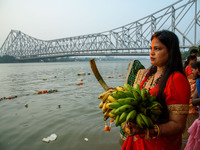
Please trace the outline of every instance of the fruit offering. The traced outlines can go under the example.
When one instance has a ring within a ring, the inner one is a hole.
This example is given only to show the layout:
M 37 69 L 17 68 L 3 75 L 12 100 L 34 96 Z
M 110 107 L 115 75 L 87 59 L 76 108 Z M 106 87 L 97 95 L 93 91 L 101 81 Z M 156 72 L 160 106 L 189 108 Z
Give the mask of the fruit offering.
M 119 86 L 113 89 L 110 89 L 103 93 L 98 96 L 99 97 L 97 98 L 102 100 L 99 105 L 99 108 L 101 108 L 104 115 L 104 121 L 106 121 L 109 117 L 115 120 L 115 126 L 120 126 L 121 124 L 122 128 L 125 122 L 132 122 L 136 124 L 141 128 L 153 128 L 154 123 L 158 122 L 159 115 L 163 114 L 162 113 L 161 108 L 162 108 L 161 104 L 157 101 L 156 102 L 156 97 L 152 95 L 150 95 L 149 91 L 145 89 L 140 90 L 140 86 L 136 83 L 133 87 L 128 84 L 124 84 L 123 88 Z

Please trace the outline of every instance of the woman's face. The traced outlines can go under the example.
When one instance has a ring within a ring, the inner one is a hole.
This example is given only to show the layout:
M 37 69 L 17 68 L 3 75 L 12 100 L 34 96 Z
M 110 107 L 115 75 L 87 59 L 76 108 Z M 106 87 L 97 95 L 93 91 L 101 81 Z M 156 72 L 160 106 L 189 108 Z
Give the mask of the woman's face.
M 152 40 L 151 49 L 150 56 L 151 64 L 154 66 L 161 67 L 165 67 L 167 63 L 168 59 L 168 51 L 166 46 L 159 41 L 159 39 L 155 38 Z
M 192 60 L 190 60 L 190 64 L 192 64 L 198 60 L 196 58 Z
M 196 68 L 191 68 L 194 79 L 197 79 L 197 77 L 199 73 L 198 68 L 194 69 Z

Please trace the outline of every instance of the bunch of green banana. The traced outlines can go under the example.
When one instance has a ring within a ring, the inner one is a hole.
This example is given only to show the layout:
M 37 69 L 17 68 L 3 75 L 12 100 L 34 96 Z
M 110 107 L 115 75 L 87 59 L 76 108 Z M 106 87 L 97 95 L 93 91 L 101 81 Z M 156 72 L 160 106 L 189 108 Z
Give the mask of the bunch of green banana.
M 124 84 L 124 86 L 119 86 L 114 89 L 110 89 L 104 93 L 100 94 L 98 98 L 102 100 L 99 105 L 100 109 L 101 107 L 104 114 L 104 121 L 106 121 L 109 117 L 115 119 L 115 125 L 117 126 L 121 125 L 122 127 L 125 122 L 132 122 L 136 124 L 141 128 L 152 128 L 154 123 L 158 121 L 159 117 L 162 113 L 162 107 L 160 103 L 156 101 L 156 100 L 155 96 L 151 95 L 150 94 L 148 90 L 144 89 L 140 90 L 140 86 L 136 83 L 133 87 L 128 84 Z

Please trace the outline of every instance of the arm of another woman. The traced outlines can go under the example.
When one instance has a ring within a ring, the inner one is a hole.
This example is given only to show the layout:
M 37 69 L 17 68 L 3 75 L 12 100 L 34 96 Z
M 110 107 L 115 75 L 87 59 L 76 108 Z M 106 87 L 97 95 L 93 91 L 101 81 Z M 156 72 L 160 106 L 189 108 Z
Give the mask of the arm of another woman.
M 197 88 L 196 88 L 193 94 L 192 103 L 194 106 L 200 105 L 200 98 L 198 97 L 198 93 Z

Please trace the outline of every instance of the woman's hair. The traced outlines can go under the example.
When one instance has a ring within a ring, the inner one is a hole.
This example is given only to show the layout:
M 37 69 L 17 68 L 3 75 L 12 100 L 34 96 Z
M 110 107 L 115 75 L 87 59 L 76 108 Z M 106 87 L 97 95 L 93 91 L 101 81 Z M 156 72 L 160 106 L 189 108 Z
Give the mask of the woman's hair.
M 179 41 L 177 36 L 172 32 L 167 30 L 163 30 L 154 33 L 151 38 L 151 42 L 153 39 L 153 38 L 157 38 L 160 42 L 166 46 L 168 53 L 168 60 L 164 71 L 162 75 L 159 80 L 159 90 L 157 96 L 158 101 L 162 104 L 163 108 L 162 113 L 163 111 L 163 113 L 160 118 L 164 118 L 163 122 L 165 122 L 169 120 L 169 114 L 166 103 L 165 102 L 164 90 L 165 90 L 166 83 L 170 75 L 175 72 L 179 72 L 185 75 L 184 70 L 183 72 L 183 67 L 180 49 L 179 46 Z M 148 76 L 152 75 L 153 74 L 157 71 L 157 67 L 155 66 L 151 66 Z
M 196 49 L 191 49 L 190 54 L 190 55 L 194 53 L 198 53 L 198 50 Z
M 189 55 L 187 58 L 187 59 L 184 64 L 184 68 L 186 68 L 189 64 L 190 60 L 193 60 L 198 58 L 194 55 Z

